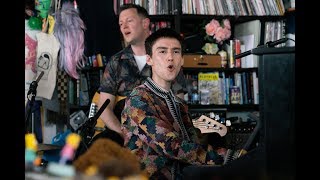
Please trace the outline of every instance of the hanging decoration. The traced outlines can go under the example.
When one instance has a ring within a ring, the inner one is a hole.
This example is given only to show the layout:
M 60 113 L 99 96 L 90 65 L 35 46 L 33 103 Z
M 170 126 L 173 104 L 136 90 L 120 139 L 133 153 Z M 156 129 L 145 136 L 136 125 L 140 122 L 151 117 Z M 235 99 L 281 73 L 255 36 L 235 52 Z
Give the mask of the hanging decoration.
M 31 69 L 33 73 L 36 73 L 36 67 L 35 63 L 36 59 L 36 53 L 37 41 L 31 38 L 28 34 L 29 33 L 25 33 L 25 45 L 27 49 L 27 53 L 25 59 L 25 69 Z M 28 68 L 29 65 L 32 68 Z
M 28 23 L 29 27 L 33 30 L 41 30 L 42 25 L 42 21 L 40 17 L 37 17 L 33 16 L 29 18 Z
M 41 32 L 37 34 L 36 33 L 37 43 L 38 41 L 37 51 L 36 68 L 38 76 L 38 78 L 41 72 L 43 72 L 44 73 L 41 79 L 38 84 L 37 91 L 37 96 L 40 97 L 50 100 L 52 99 L 54 90 L 56 85 L 56 78 L 58 59 L 58 53 L 61 46 L 57 38 L 52 35 L 48 35 L 47 33 Z
M 55 17 L 54 34 L 59 41 L 61 45 L 60 53 L 59 58 L 59 68 L 64 71 L 73 78 L 79 79 L 79 75 L 76 69 L 80 69 L 85 65 L 84 46 L 84 33 L 85 27 L 84 23 L 80 17 L 79 13 L 74 4 L 66 0 L 62 5 L 61 9 L 57 10 Z
M 49 15 L 48 16 L 47 20 L 49 24 L 48 33 L 48 34 L 52 34 L 54 29 L 55 20 L 53 16 Z
M 38 10 L 39 14 L 39 15 L 42 19 L 47 18 L 49 10 L 50 10 L 51 0 L 35 0 L 35 9 Z

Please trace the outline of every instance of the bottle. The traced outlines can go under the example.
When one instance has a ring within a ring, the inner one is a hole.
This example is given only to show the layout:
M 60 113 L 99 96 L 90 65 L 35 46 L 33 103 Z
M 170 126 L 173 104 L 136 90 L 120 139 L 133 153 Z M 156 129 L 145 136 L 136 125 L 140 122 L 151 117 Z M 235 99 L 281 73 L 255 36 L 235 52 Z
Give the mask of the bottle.
M 199 96 L 197 83 L 196 85 L 193 85 L 192 90 L 192 96 L 191 103 L 194 104 L 199 104 L 199 98 L 200 100 Z
M 227 68 L 228 64 L 227 63 L 227 52 L 223 50 L 219 51 L 218 53 L 221 57 L 221 67 L 223 68 Z

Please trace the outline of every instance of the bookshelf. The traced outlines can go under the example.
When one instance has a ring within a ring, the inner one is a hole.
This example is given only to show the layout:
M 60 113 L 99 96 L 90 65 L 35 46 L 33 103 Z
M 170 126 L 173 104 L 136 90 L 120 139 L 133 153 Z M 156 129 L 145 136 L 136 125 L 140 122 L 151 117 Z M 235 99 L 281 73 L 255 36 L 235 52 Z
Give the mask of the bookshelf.
M 70 113 L 80 110 L 83 110 L 85 113 L 89 110 L 91 101 L 94 96 L 95 93 L 98 89 L 100 85 L 100 82 L 105 66 L 100 66 L 102 67 L 85 67 L 80 70 L 79 68 L 80 79 L 76 80 L 78 79 L 69 78 L 68 85 L 68 93 L 69 109 Z
M 265 24 L 270 21 L 272 22 L 282 20 L 286 21 L 286 14 L 278 15 L 240 15 L 218 14 L 185 14 L 182 10 L 182 0 L 172 1 L 166 0 L 169 2 L 175 2 L 177 9 L 174 14 L 159 14 L 151 15 L 151 21 L 156 22 L 161 21 L 170 22 L 172 28 L 186 36 L 196 33 L 194 30 L 195 25 L 200 24 L 204 21 L 208 21 L 213 18 L 218 19 L 223 19 L 228 18 L 232 25 L 232 34 L 231 38 L 234 38 L 234 31 L 235 25 L 254 20 L 259 20 L 261 23 L 260 37 L 259 44 L 264 44 Z M 189 111 L 194 112 L 206 113 L 213 110 L 229 112 L 244 112 L 259 111 L 265 116 L 261 119 L 275 119 L 281 121 L 283 120 L 278 118 L 273 118 L 284 111 L 273 114 L 268 111 L 263 112 L 266 108 L 277 109 L 272 106 L 272 98 L 268 97 L 268 101 L 265 101 L 266 97 L 263 100 L 260 96 L 259 103 L 235 104 L 210 104 L 206 105 L 200 104 L 189 104 Z M 274 69 L 270 68 L 269 73 L 259 67 L 245 68 L 222 68 L 218 66 L 216 67 L 211 67 L 207 68 L 195 67 L 184 68 L 184 73 L 189 73 L 194 75 L 200 72 L 216 72 L 228 74 L 230 76 L 236 73 L 248 73 L 255 72 L 260 75 L 262 75 L 262 73 L 270 75 L 274 74 Z M 267 141 L 273 141 L 273 136 L 270 136 L 271 131 L 266 130 L 277 126 L 270 124 L 265 124 L 265 134 Z M 264 91 L 265 95 L 269 95 L 267 89 L 274 86 L 271 81 L 266 83 L 259 81 L 259 84 L 264 88 L 258 91 Z M 88 73 L 102 71 L 104 67 L 84 68 L 81 73 Z M 277 147 L 273 144 L 267 148 L 271 148 L 275 152 Z M 286 127 L 282 127 L 278 132 L 280 134 L 286 130 Z M 274 159 L 282 159 L 280 155 L 276 154 L 278 156 L 270 156 Z M 122 0 L 117 0 L 118 4 L 121 4 Z M 275 100 L 280 100 L 282 96 L 280 96 Z M 267 122 L 277 123 L 275 120 Z M 85 108 L 87 107 L 80 106 L 77 108 Z M 282 82 L 278 82 L 280 87 Z M 265 102 L 269 102 L 266 107 Z M 287 13 L 292 15 L 293 12 Z M 284 104 L 282 108 L 287 106 Z M 279 66 L 279 69 L 284 68 Z M 281 63 L 277 64 L 281 66 Z M 288 156 L 288 159 L 292 156 Z M 264 156 L 260 154 L 259 156 Z M 255 161 L 250 160 L 251 162 Z
M 194 1 L 188 0 L 163 0 L 155 1 L 147 0 L 143 1 L 127 0 L 114 0 L 116 8 L 118 10 L 121 4 L 128 3 L 134 3 L 139 4 L 146 8 L 149 12 L 151 21 L 155 30 L 161 26 L 156 23 L 163 22 L 162 26 L 167 26 L 173 28 L 185 36 L 196 34 L 199 29 L 204 22 L 209 22 L 212 18 L 219 20 L 228 18 L 231 24 L 232 32 L 230 39 L 235 38 L 234 33 L 236 24 L 257 20 L 261 21 L 261 36 L 259 39 L 259 45 L 264 44 L 265 38 L 264 36 L 265 32 L 265 26 L 266 22 L 285 21 L 288 15 L 292 15 L 295 11 L 293 8 L 286 10 L 281 6 L 282 1 L 274 0 L 261 1 L 257 0 L 248 2 L 244 0 L 237 1 L 237 3 L 223 3 L 228 1 L 216 0 L 210 2 L 206 0 L 201 1 L 199 0 Z M 190 104 L 190 109 L 196 109 L 225 108 L 229 111 L 254 111 L 259 110 L 258 104 L 250 104 L 230 105 L 226 104 L 220 105 L 196 105 Z M 224 68 L 217 67 L 213 68 L 184 68 L 184 73 L 197 72 L 213 72 L 211 71 L 223 72 L 229 75 L 236 73 L 253 72 L 258 73 L 258 67 L 250 68 Z M 90 77 L 90 74 L 103 73 L 104 67 L 93 67 L 89 65 L 81 70 L 81 73 L 85 73 L 87 78 Z M 211 3 L 214 3 L 215 10 L 209 10 Z M 89 91 L 91 92 L 95 91 L 98 87 L 94 87 Z M 205 9 L 200 3 L 207 3 Z M 93 93 L 89 93 L 89 97 L 93 97 Z M 72 109 L 76 109 L 77 105 L 74 105 Z M 79 106 L 80 109 L 85 109 L 83 106 Z M 156 7 L 153 2 L 158 2 Z M 194 53 L 199 54 L 199 51 Z
M 265 36 L 268 29 L 266 27 L 268 23 L 272 24 L 277 22 L 282 28 L 285 28 L 287 18 L 296 12 L 293 7 L 285 9 L 282 0 L 255 0 L 251 1 L 241 0 L 228 3 L 232 1 L 214 0 L 209 1 L 205 0 L 162 0 L 156 1 L 160 6 L 164 4 L 169 6 L 158 8 L 159 9 L 164 9 L 164 11 L 153 11 L 150 13 L 150 8 L 155 7 L 149 4 L 151 0 L 140 1 L 128 0 L 117 0 L 117 8 L 124 3 L 134 3 L 139 4 L 146 8 L 149 12 L 151 21 L 154 22 L 161 21 L 170 22 L 170 27 L 174 29 L 185 37 L 191 36 L 199 33 L 199 29 L 213 18 L 217 20 L 229 19 L 231 26 L 231 39 L 237 38 L 235 35 L 235 27 L 239 24 L 256 20 L 260 21 L 259 37 L 258 41 L 253 48 L 259 45 L 263 45 L 268 41 L 273 41 L 285 37 L 286 29 L 279 30 L 279 32 L 274 32 L 274 34 L 271 38 Z M 257 103 L 239 104 L 212 104 L 208 105 L 194 104 L 189 104 L 190 111 L 207 112 L 211 111 L 213 109 L 223 109 L 229 112 L 245 112 L 259 111 L 259 102 Z M 208 73 L 209 72 L 214 72 L 225 73 L 225 75 L 231 76 L 236 73 L 242 74 L 255 72 L 257 76 L 259 72 L 258 64 L 257 62 L 255 67 L 243 68 L 230 68 L 212 67 L 208 68 L 194 67 L 183 68 L 184 73 L 196 75 L 200 72 Z M 209 11 L 212 2 L 215 7 L 215 11 Z M 189 52 L 187 53 L 204 54 L 204 52 L 199 51 L 195 52 Z M 193 43 L 198 45 L 200 43 Z

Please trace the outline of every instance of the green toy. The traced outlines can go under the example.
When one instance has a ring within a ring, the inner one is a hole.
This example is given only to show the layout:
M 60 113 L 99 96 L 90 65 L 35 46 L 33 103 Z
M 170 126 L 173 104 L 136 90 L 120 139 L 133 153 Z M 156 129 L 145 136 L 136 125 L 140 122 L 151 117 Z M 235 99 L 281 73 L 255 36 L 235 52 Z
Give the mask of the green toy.
M 36 0 L 35 5 L 36 3 L 35 9 L 39 11 L 39 14 L 41 18 L 47 18 L 51 3 L 51 0 Z
M 36 17 L 32 16 L 34 17 L 30 17 L 28 21 L 28 23 L 29 27 L 33 30 L 41 30 L 42 28 L 42 21 L 40 17 Z

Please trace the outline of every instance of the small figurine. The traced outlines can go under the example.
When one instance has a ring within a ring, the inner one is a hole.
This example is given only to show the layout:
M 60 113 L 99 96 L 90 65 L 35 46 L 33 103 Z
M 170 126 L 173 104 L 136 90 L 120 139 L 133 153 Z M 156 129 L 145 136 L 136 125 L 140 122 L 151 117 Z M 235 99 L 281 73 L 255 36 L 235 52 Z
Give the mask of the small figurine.
M 37 145 L 37 141 L 34 134 L 29 133 L 25 135 L 25 162 L 28 163 L 26 164 L 31 163 L 31 165 L 36 158 Z
M 40 166 L 41 162 L 41 158 L 38 156 L 37 157 L 38 143 L 34 134 L 30 133 L 26 133 L 28 134 L 25 134 L 25 164 L 27 169 L 32 168 L 38 166 Z
M 81 138 L 78 134 L 72 133 L 68 135 L 66 139 L 66 144 L 63 148 L 61 152 L 61 158 L 59 162 L 60 163 L 65 165 L 68 160 L 72 160 L 74 156 L 75 152 L 76 149 L 78 148 Z
M 66 163 L 69 161 L 73 159 L 74 157 L 75 152 L 78 147 L 81 140 L 81 136 L 75 133 L 70 133 L 66 138 L 66 143 L 60 153 L 61 157 L 59 161 L 59 163 L 54 162 L 50 162 L 48 165 L 47 170 L 48 173 L 56 176 L 65 177 L 74 177 L 75 175 L 75 170 L 73 166 Z

